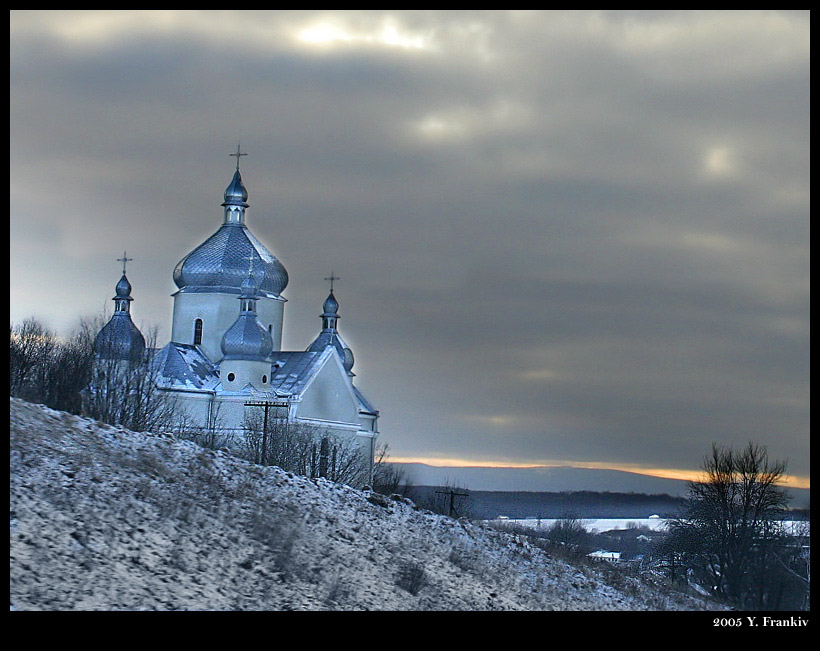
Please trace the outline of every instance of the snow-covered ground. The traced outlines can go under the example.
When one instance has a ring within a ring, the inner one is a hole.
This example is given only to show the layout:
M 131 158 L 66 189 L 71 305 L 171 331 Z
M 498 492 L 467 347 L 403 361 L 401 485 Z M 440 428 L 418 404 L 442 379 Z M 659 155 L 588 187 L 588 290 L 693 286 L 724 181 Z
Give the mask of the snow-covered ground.
M 578 521 L 588 532 L 597 533 L 634 528 L 645 528 L 655 531 L 662 531 L 666 529 L 667 520 L 663 518 L 652 517 L 648 518 L 615 518 L 593 519 L 579 519 Z M 511 523 L 535 530 L 548 529 L 559 520 L 553 519 L 500 519 L 492 522 L 501 523 Z M 782 523 L 787 532 L 809 535 L 809 522 L 805 521 L 787 520 Z
M 579 519 L 578 521 L 588 532 L 597 533 L 614 530 L 645 527 L 654 530 L 664 530 L 666 520 L 661 518 L 606 518 L 604 519 Z M 549 528 L 559 520 L 551 519 L 502 519 L 495 522 L 512 523 L 536 530 Z
M 392 499 L 329 482 L 294 476 L 274 467 L 266 468 L 168 436 L 138 434 L 13 399 L 10 403 L 10 606 L 12 610 L 683 610 L 709 609 L 704 602 L 631 578 L 613 579 L 611 571 L 570 565 L 529 544 L 526 539 L 481 524 L 454 520 L 421 510 L 401 498 Z

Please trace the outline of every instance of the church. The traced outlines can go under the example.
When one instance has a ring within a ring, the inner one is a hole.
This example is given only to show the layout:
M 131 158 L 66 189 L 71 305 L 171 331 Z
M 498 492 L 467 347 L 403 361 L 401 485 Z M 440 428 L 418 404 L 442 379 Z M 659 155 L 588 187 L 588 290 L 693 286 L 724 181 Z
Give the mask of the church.
M 146 350 L 145 339 L 130 317 L 131 287 L 126 275 L 127 256 L 123 256 L 123 274 L 115 289 L 115 312 L 94 340 L 97 359 L 131 361 L 148 357 L 157 391 L 175 399 L 190 427 L 219 432 L 236 442 L 246 435 L 249 422 L 267 422 L 269 418 L 319 432 L 325 446 L 328 439 L 350 442 L 365 464 L 364 484 L 371 478 L 379 414 L 354 383 L 354 355 L 338 331 L 339 303 L 334 294 L 333 281 L 339 279 L 331 272 L 329 294 L 323 305 L 317 336 L 301 351 L 282 351 L 281 346 L 286 298 L 282 295 L 289 281 L 286 269 L 246 225 L 247 193 L 238 165 L 242 152 L 237 148 L 235 173 L 223 196 L 224 220 L 215 233 L 181 259 L 174 269 L 173 318 L 170 342 L 159 350 Z

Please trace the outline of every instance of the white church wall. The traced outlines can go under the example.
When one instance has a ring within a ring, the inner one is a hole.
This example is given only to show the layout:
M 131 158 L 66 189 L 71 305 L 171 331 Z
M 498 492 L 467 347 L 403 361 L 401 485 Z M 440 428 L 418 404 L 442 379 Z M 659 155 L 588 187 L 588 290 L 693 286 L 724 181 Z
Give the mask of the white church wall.
M 211 361 L 216 362 L 222 358 L 221 341 L 225 332 L 236 320 L 240 312 L 240 302 L 236 294 L 177 292 L 174 296 L 173 318 L 171 339 L 176 343 L 194 344 L 195 326 L 196 319 L 202 319 L 202 338 L 201 347 Z M 260 321 L 270 332 L 275 350 L 281 350 L 281 343 L 285 299 L 260 297 L 257 302 L 257 315 Z
M 178 419 L 179 426 L 193 428 L 203 428 L 207 425 L 211 407 L 210 407 L 212 396 L 211 392 L 197 392 L 166 390 L 165 393 L 174 403 L 175 410 L 178 414 Z
M 220 376 L 224 391 L 243 391 L 248 384 L 257 390 L 266 391 L 270 390 L 271 368 L 271 363 L 264 361 L 238 360 L 223 360 L 220 366 Z

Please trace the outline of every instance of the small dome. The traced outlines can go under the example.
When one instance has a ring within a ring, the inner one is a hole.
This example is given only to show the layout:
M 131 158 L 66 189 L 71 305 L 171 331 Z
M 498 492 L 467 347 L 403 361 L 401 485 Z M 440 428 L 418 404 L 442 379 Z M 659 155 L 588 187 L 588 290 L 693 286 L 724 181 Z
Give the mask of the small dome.
M 346 372 L 350 373 L 355 361 L 352 350 L 348 347 L 344 347 L 343 352 L 343 365 Z
M 247 207 L 246 201 L 248 197 L 248 193 L 242 181 L 241 175 L 238 169 L 237 169 L 230 184 L 226 189 L 224 195 L 224 201 L 223 205 L 243 205 L 243 207 Z
M 254 313 L 242 313 L 222 337 L 221 348 L 225 359 L 265 360 L 273 353 L 273 341 L 271 335 L 258 319 Z
M 120 280 L 117 284 L 115 288 L 116 296 L 115 298 L 126 298 L 130 297 L 132 287 L 124 273 Z
M 328 297 L 323 304 L 324 316 L 333 316 L 337 315 L 339 307 L 338 302 L 333 294 L 332 290 Z
M 145 339 L 139 330 L 134 324 L 127 312 L 117 312 L 100 331 L 94 341 L 94 350 L 98 357 L 105 359 L 138 361 L 143 358 L 145 350 Z

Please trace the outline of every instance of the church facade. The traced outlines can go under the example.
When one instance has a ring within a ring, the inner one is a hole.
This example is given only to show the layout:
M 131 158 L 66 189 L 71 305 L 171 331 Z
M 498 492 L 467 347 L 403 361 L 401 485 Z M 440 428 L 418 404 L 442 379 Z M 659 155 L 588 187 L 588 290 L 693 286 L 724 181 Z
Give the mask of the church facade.
M 280 261 L 256 237 L 246 225 L 247 191 L 240 175 L 238 150 L 236 170 L 224 194 L 224 219 L 217 231 L 179 261 L 174 270 L 173 318 L 170 342 L 160 349 L 148 352 L 156 388 L 178 404 L 188 427 L 219 432 L 236 442 L 246 435 L 249 422 L 260 422 L 262 416 L 315 431 L 325 440 L 345 441 L 358 451 L 365 466 L 365 484 L 372 473 L 379 414 L 354 383 L 354 355 L 338 332 L 339 304 L 332 287 L 335 276 L 331 273 L 329 294 L 323 305 L 319 334 L 301 351 L 283 351 L 281 347 L 286 299 L 282 295 L 288 283 L 288 273 Z M 124 256 L 123 275 L 116 287 L 114 315 L 98 334 L 95 346 L 98 358 L 132 360 L 145 348 L 144 338 L 130 318 L 131 286 L 126 277 Z

